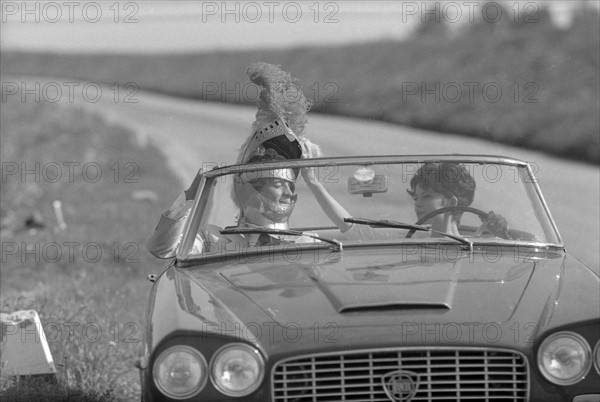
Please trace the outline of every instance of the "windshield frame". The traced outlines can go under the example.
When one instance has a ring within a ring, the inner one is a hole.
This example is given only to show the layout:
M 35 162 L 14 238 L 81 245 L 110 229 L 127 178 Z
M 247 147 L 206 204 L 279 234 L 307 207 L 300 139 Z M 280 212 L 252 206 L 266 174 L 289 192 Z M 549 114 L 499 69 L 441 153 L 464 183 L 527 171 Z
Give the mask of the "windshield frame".
M 191 253 L 196 234 L 199 228 L 216 180 L 222 176 L 259 171 L 268 168 L 280 169 L 285 168 L 300 168 L 318 165 L 321 166 L 378 165 L 408 163 L 449 162 L 483 164 L 496 164 L 524 168 L 529 177 L 525 187 L 532 202 L 539 202 L 539 206 L 546 214 L 545 219 L 537 219 L 544 225 L 544 229 L 552 232 L 557 239 L 556 243 L 527 242 L 527 245 L 542 249 L 553 248 L 564 249 L 563 241 L 536 179 L 531 165 L 524 161 L 513 158 L 491 155 L 467 154 L 427 154 L 423 155 L 350 156 L 276 161 L 271 161 L 255 164 L 249 164 L 231 165 L 218 167 L 206 172 L 199 171 L 198 175 L 202 176 L 200 185 L 190 213 L 186 220 L 182 234 L 182 240 L 176 250 L 176 258 L 181 261 L 194 260 L 202 256 Z M 487 241 L 473 241 L 473 245 L 496 244 L 506 247 L 512 245 L 506 241 L 498 242 L 493 242 Z M 515 241 L 514 245 L 523 245 L 523 241 Z M 369 244 L 375 246 L 380 243 L 375 241 Z M 440 242 L 446 243 L 448 241 L 440 240 Z M 313 247 L 323 247 L 321 244 Z

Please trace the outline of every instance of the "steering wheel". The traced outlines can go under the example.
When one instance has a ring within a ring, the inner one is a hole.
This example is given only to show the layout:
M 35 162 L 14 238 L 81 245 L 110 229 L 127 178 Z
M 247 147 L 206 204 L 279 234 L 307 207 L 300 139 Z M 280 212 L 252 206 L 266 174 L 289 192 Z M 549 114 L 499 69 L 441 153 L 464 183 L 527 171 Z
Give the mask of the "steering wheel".
M 480 226 L 476 231 L 476 235 L 480 235 L 483 230 L 484 225 L 488 218 L 489 214 L 479 209 L 473 207 L 465 206 L 449 206 L 451 207 L 446 207 L 435 210 L 427 214 L 418 220 L 415 224 L 420 225 L 435 216 L 449 212 L 461 211 L 462 212 L 469 212 L 475 214 L 482 220 L 482 224 Z M 411 238 L 416 230 L 414 229 L 410 229 L 404 238 Z

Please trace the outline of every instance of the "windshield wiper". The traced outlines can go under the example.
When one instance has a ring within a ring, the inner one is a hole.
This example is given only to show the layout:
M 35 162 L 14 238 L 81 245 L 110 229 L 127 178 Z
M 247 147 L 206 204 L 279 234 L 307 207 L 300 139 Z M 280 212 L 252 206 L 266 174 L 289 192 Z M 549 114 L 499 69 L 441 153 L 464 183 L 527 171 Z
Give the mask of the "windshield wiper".
M 333 246 L 333 251 L 339 252 L 342 251 L 342 244 L 339 240 L 324 238 L 313 234 L 295 230 L 287 229 L 277 229 L 257 227 L 231 227 L 220 230 L 220 233 L 224 235 L 233 234 L 259 234 L 276 235 L 305 236 L 325 242 Z
M 423 225 L 418 225 L 405 223 L 388 220 L 377 220 L 362 218 L 356 218 L 353 217 L 349 218 L 344 218 L 344 222 L 353 223 L 372 226 L 373 227 L 383 227 L 403 229 L 412 229 L 422 231 L 429 231 L 431 227 Z
M 344 218 L 345 222 L 371 226 L 374 227 L 381 227 L 413 230 L 418 231 L 425 231 L 441 235 L 455 240 L 469 247 L 469 251 L 473 251 L 473 243 L 463 237 L 435 230 L 428 226 L 422 225 L 418 225 L 388 220 L 377 220 L 362 218 L 356 218 L 352 217 L 350 218 Z

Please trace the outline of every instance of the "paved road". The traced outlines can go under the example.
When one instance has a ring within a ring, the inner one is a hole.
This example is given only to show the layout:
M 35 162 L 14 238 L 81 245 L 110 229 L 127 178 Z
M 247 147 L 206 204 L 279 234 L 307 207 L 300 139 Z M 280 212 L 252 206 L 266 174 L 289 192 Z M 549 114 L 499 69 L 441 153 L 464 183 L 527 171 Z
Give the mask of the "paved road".
M 597 269 L 600 263 L 599 249 L 600 245 L 600 170 L 597 166 L 569 161 L 535 152 L 474 139 L 425 131 L 378 122 L 311 114 L 305 134 L 320 144 L 327 156 L 371 154 L 477 153 L 510 156 L 536 163 L 539 182 L 569 251 L 591 266 Z M 203 163 L 222 164 L 234 162 L 239 147 L 249 133 L 256 108 L 188 100 L 146 93 L 136 93 L 137 103 L 115 102 L 111 96 L 103 96 L 99 102 L 93 103 L 80 100 L 76 103 L 106 116 L 108 120 L 124 124 L 134 129 L 141 145 L 151 142 L 160 148 L 168 158 L 169 165 L 181 179 L 183 188 L 187 186 Z M 12 81 L 19 82 L 24 81 L 15 77 L 6 77 Z

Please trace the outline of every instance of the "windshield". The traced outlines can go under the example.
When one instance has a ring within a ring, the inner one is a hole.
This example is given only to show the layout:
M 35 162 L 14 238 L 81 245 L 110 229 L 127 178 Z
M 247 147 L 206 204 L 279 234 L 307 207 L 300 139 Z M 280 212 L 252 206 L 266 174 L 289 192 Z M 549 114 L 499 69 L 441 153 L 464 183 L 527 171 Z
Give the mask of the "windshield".
M 233 253 L 255 247 L 285 245 L 290 243 L 326 246 L 319 238 L 339 240 L 345 247 L 368 243 L 452 242 L 481 243 L 497 243 L 509 245 L 532 244 L 560 245 L 560 239 L 532 175 L 525 163 L 495 158 L 461 159 L 454 156 L 447 159 L 433 158 L 405 161 L 402 157 L 325 159 L 262 164 L 243 169 L 234 167 L 215 170 L 207 173 L 205 182 L 195 202 L 186 243 L 180 250 L 188 256 L 217 252 Z M 368 221 L 361 222 L 351 218 L 361 218 Z

